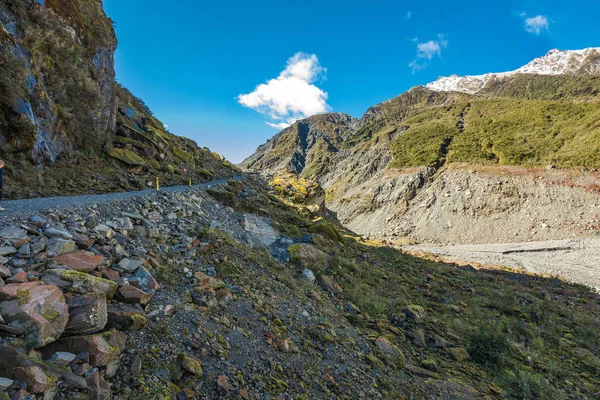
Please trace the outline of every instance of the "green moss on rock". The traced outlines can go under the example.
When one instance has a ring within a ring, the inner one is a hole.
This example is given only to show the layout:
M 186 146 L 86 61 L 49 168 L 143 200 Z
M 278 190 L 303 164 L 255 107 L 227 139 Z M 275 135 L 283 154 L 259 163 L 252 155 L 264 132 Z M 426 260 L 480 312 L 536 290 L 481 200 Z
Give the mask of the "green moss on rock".
M 144 160 L 138 155 L 131 151 L 124 149 L 115 148 L 111 148 L 107 152 L 109 156 L 118 160 L 128 165 L 133 166 L 145 166 L 146 164 Z

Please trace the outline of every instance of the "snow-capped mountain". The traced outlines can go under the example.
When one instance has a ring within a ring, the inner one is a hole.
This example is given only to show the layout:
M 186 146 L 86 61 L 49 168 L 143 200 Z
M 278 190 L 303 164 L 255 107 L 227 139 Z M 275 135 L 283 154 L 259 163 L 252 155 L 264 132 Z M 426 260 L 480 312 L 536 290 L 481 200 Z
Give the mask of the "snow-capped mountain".
M 427 89 L 438 91 L 456 91 L 470 94 L 474 94 L 481 90 L 491 80 L 504 80 L 518 74 L 557 75 L 566 75 L 587 74 L 600 75 L 600 48 L 588 48 L 581 50 L 566 50 L 562 51 L 557 49 L 550 50 L 545 56 L 537 58 L 525 65 L 513 71 L 498 73 L 489 73 L 481 75 L 467 76 L 462 76 L 454 75 L 447 77 L 441 77 L 425 86 Z

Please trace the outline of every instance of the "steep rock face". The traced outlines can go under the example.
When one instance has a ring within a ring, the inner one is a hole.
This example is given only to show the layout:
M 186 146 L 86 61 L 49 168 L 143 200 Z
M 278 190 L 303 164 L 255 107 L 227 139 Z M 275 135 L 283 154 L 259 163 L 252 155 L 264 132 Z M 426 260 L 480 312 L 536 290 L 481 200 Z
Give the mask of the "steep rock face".
M 593 170 L 600 167 L 600 131 L 595 121 L 599 111 L 600 78 L 597 74 L 598 49 L 587 49 L 581 51 L 561 52 L 554 51 L 514 72 L 491 76 L 484 82 L 477 81 L 475 90 L 462 87 L 470 85 L 471 79 L 459 79 L 447 92 L 418 86 L 397 97 L 370 108 L 342 137 L 336 151 L 312 178 L 326 190 L 326 204 L 349 229 L 366 236 L 439 243 L 481 243 L 557 239 L 595 234 L 600 218 L 597 207 L 600 178 Z M 276 141 L 260 153 L 263 160 L 280 150 Z M 300 175 L 307 176 L 306 170 L 296 170 Z M 262 170 L 250 163 L 246 168 Z M 500 229 L 488 229 L 492 224 Z
M 31 156 L 37 165 L 53 164 L 63 151 L 70 151 L 78 145 L 79 129 L 87 127 L 89 136 L 101 136 L 103 132 L 115 129 L 117 101 L 114 90 L 114 53 L 117 43 L 111 21 L 104 15 L 101 3 L 96 1 L 90 2 L 56 0 L 38 2 L 22 0 L 13 0 L 0 5 L 0 22 L 4 31 L 8 34 L 3 41 L 2 56 L 3 64 L 11 64 L 16 86 L 21 82 L 26 83 L 20 88 L 12 87 L 4 80 L 6 95 L 15 97 L 7 99 L 3 107 L 4 120 L 2 134 L 5 140 L 11 141 L 18 147 L 31 148 Z M 29 123 L 26 143 L 14 143 L 15 136 L 23 130 L 6 115 L 12 112 L 21 117 L 25 116 Z
M 356 119 L 349 115 L 338 113 L 327 113 L 299 121 L 282 131 L 257 149 L 255 153 L 240 164 L 244 168 L 266 171 L 272 171 L 282 169 L 288 169 L 307 177 L 315 177 L 322 173 L 322 169 L 332 158 L 334 154 L 338 152 L 340 145 L 356 123 Z
M 0 157 L 7 162 L 5 192 L 6 197 L 26 197 L 70 194 L 144 188 L 153 185 L 156 177 L 164 184 L 196 182 L 233 175 L 235 168 L 208 150 L 200 148 L 191 140 L 172 135 L 143 102 L 115 81 L 114 57 L 117 41 L 111 20 L 105 15 L 101 0 L 8 0 L 0 3 Z M 70 173 L 75 165 L 78 175 Z

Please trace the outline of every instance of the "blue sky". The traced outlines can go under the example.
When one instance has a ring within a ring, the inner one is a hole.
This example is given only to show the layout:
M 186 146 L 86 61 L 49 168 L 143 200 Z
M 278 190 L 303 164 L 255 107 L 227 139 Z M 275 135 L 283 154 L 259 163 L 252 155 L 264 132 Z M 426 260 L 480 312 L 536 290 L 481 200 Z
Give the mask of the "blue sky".
M 117 79 L 143 100 L 173 133 L 188 137 L 238 163 L 279 130 L 268 125 L 283 126 L 297 118 L 325 110 L 345 112 L 359 118 L 368 107 L 396 96 L 416 85 L 428 83 L 440 76 L 454 74 L 466 75 L 515 69 L 553 48 L 574 49 L 600 46 L 599 2 L 593 1 L 445 1 L 412 2 L 385 0 L 220 1 L 176 0 L 169 2 L 154 0 L 137 1 L 104 0 L 106 12 L 115 21 L 119 44 L 116 56 Z

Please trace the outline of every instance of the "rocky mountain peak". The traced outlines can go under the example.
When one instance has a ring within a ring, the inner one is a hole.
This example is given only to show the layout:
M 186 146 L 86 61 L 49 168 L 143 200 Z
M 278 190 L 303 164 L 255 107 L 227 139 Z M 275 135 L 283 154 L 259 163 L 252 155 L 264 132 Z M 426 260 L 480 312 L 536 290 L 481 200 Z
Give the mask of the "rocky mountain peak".
M 580 50 L 566 50 L 552 49 L 544 56 L 535 59 L 523 66 L 513 71 L 497 73 L 489 73 L 481 75 L 465 76 L 453 75 L 446 77 L 442 77 L 424 86 L 428 89 L 436 91 L 456 91 L 471 94 L 475 94 L 485 87 L 490 81 L 497 80 L 505 80 L 520 74 L 553 75 L 596 75 L 600 74 L 600 48 L 587 48 Z

